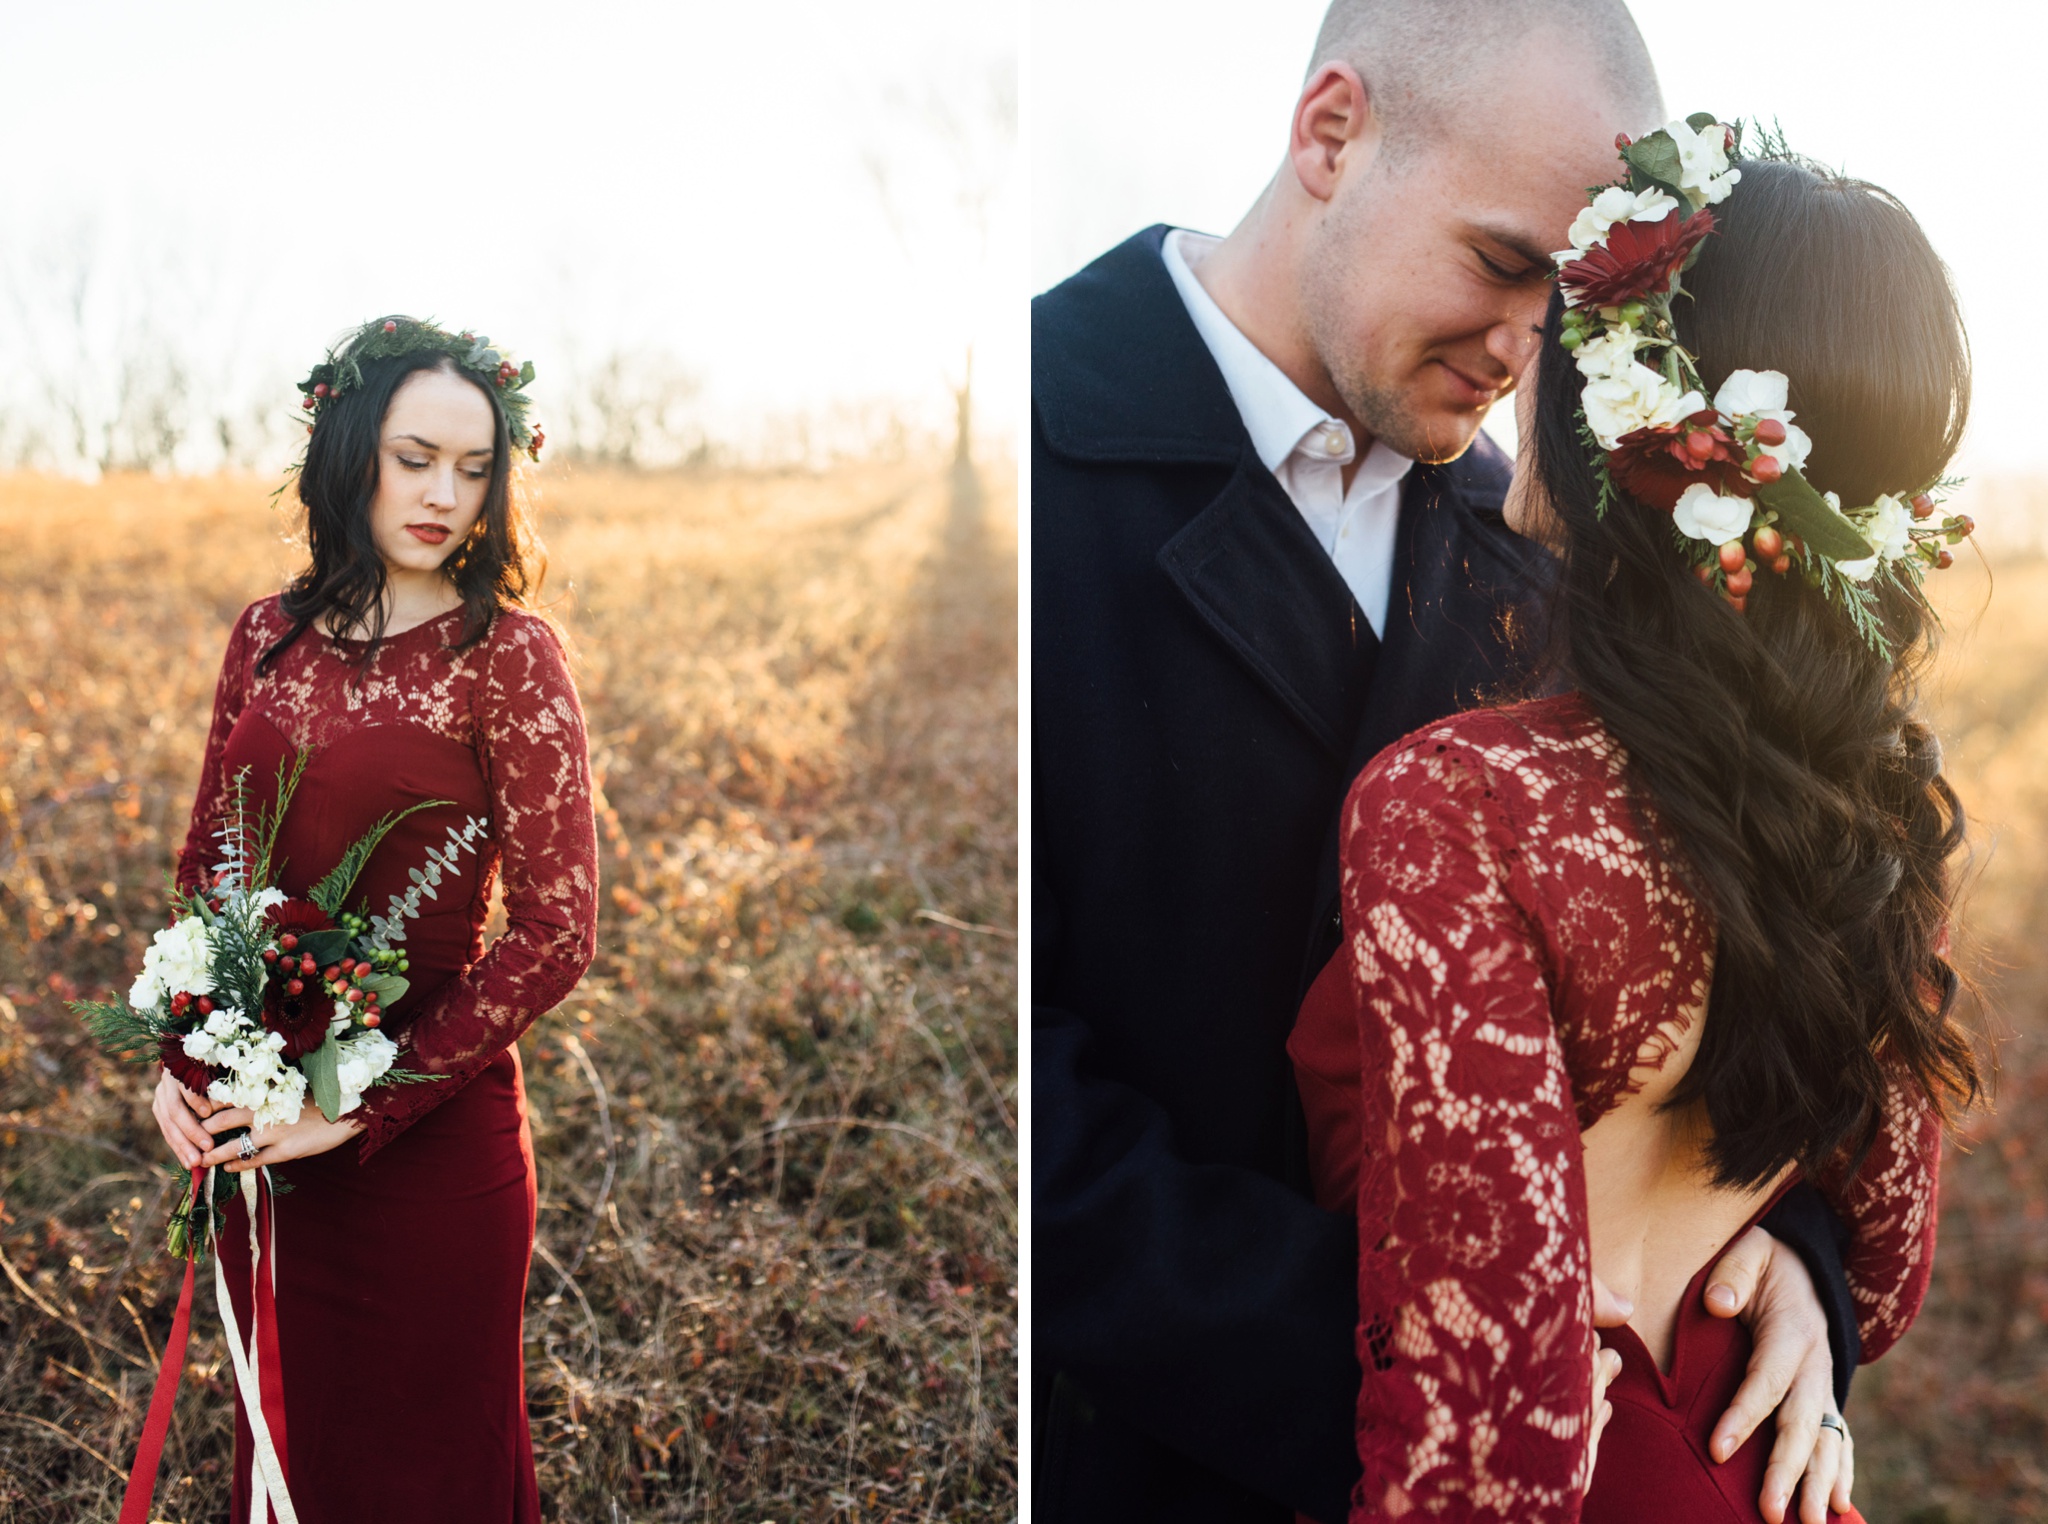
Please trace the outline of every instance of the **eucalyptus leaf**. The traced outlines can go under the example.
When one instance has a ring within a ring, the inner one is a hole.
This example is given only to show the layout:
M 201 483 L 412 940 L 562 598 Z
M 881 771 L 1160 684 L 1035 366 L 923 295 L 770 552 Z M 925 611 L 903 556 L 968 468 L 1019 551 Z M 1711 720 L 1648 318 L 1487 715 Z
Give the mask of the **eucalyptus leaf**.
M 1766 507 L 1778 513 L 1781 530 L 1804 541 L 1809 550 L 1835 562 L 1861 560 L 1875 553 L 1873 548 L 1848 519 L 1827 503 L 1820 493 L 1797 471 L 1787 471 L 1777 482 L 1758 487 L 1756 496 Z
M 301 1061 L 301 1067 L 308 1080 L 314 1102 L 329 1121 L 340 1120 L 341 1098 L 338 1077 L 339 1052 L 336 1038 L 330 1033 L 320 1047 L 305 1055 Z

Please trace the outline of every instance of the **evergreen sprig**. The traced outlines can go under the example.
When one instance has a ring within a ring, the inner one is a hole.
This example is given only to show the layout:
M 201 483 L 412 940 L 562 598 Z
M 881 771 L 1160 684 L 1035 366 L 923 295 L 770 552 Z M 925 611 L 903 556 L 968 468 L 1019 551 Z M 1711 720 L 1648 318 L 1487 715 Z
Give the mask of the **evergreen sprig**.
M 396 825 L 413 814 L 429 808 L 453 804 L 450 800 L 435 799 L 422 802 L 394 814 L 387 814 L 349 847 L 333 869 L 309 891 L 307 897 L 331 918 L 340 914 L 348 893 L 374 850 Z

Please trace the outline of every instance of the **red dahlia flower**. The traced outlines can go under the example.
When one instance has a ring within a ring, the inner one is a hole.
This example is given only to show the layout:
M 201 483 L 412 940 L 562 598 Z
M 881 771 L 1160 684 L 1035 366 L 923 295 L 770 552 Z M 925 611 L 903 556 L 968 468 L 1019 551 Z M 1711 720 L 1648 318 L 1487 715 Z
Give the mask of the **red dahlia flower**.
M 265 988 L 261 1024 L 266 1030 L 283 1035 L 284 1044 L 278 1055 L 287 1062 L 294 1061 L 319 1048 L 326 1038 L 329 1021 L 333 1011 L 333 1000 L 312 980 L 306 980 L 303 994 L 294 997 L 287 992 L 288 979 L 281 974 L 272 976 Z
M 215 1075 L 209 1067 L 186 1054 L 182 1045 L 182 1036 L 178 1034 L 166 1034 L 160 1040 L 160 1053 L 164 1069 L 181 1084 L 196 1094 L 204 1096 Z
M 1688 486 L 1703 482 L 1721 496 L 1751 497 L 1756 487 L 1744 474 L 1744 451 L 1721 426 L 1716 412 L 1704 410 L 1679 424 L 1663 428 L 1642 428 L 1623 436 L 1608 457 L 1609 472 L 1616 485 L 1647 506 L 1670 512 Z
M 289 931 L 296 934 L 333 929 L 333 923 L 324 911 L 309 900 L 296 898 L 286 900 L 267 909 L 264 915 L 279 936 Z
M 1681 221 L 1673 212 L 1656 222 L 1617 222 L 1610 227 L 1605 245 L 1595 247 L 1561 269 L 1557 281 L 1578 307 L 1614 306 L 1665 290 L 1692 251 L 1715 227 L 1712 213 L 1702 210 Z

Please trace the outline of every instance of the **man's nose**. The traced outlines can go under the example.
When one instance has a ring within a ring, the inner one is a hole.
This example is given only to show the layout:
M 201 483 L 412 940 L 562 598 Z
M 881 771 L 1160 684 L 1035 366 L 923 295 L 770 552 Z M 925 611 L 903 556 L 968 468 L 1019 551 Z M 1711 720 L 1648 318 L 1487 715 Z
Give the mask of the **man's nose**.
M 1488 330 L 1485 342 L 1487 353 L 1504 367 L 1511 379 L 1520 377 L 1540 346 L 1545 308 L 1533 305 L 1510 313 Z

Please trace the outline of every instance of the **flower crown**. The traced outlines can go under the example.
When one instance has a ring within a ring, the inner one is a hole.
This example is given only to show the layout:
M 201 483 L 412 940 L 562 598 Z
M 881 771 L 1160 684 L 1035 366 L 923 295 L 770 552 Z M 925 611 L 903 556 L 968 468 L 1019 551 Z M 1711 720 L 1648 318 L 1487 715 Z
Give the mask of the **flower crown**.
M 1798 564 L 1806 580 L 1842 606 L 1867 644 L 1889 660 L 1876 600 L 1877 585 L 1952 564 L 1950 546 L 1973 532 L 1973 520 L 1956 514 L 1931 524 L 1949 480 L 1844 511 L 1836 494 L 1817 491 L 1802 474 L 1812 443 L 1788 409 L 1789 378 L 1777 371 L 1734 370 L 1708 403 L 1696 359 L 1677 340 L 1671 305 L 1716 220 L 1708 207 L 1725 200 L 1739 181 L 1740 128 L 1699 113 L 1637 138 L 1615 140 L 1626 174 L 1619 183 L 1594 189 L 1567 234 L 1573 247 L 1554 255 L 1566 308 L 1560 341 L 1584 375 L 1580 432 L 1597 465 L 1602 516 L 1620 488 L 1645 505 L 1671 513 L 1679 545 L 1700 579 L 1742 612 L 1760 567 L 1782 576 Z
M 430 322 L 400 316 L 369 320 L 332 349 L 299 385 L 303 408 L 317 418 L 324 407 L 363 384 L 362 367 L 365 362 L 423 353 L 443 355 L 490 386 L 497 395 L 506 418 L 511 444 L 537 462 L 545 438 L 540 426 L 529 423 L 530 400 L 524 390 L 536 374 L 531 360 L 517 365 L 484 337 L 469 333 L 451 334 Z

